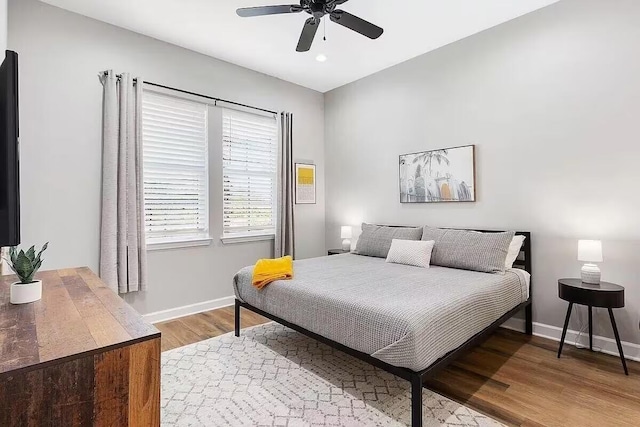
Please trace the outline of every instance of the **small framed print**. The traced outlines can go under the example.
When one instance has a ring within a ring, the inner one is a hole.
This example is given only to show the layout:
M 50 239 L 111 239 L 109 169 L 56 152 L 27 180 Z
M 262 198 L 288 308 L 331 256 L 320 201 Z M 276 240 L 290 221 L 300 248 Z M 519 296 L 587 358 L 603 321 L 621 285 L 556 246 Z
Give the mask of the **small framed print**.
M 312 164 L 295 163 L 295 204 L 316 204 L 316 166 Z

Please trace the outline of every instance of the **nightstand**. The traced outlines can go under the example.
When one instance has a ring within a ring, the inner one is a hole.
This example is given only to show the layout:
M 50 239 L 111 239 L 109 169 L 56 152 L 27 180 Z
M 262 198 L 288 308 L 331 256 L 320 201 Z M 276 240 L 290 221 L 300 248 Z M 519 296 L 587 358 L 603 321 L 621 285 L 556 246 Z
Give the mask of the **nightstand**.
M 588 307 L 589 334 L 590 350 L 593 350 L 592 317 L 592 308 L 595 307 L 607 308 L 625 374 L 628 375 L 628 371 L 612 308 L 623 308 L 625 304 L 624 287 L 616 284 L 606 282 L 602 282 L 598 285 L 584 283 L 579 279 L 559 279 L 558 286 L 559 297 L 569 303 L 559 348 L 558 353 L 558 358 L 560 358 L 573 306 L 575 304 L 583 305 Z
M 327 251 L 329 256 L 333 255 L 337 255 L 342 254 L 349 253 L 351 252 L 347 250 L 347 251 L 340 249 L 331 249 Z

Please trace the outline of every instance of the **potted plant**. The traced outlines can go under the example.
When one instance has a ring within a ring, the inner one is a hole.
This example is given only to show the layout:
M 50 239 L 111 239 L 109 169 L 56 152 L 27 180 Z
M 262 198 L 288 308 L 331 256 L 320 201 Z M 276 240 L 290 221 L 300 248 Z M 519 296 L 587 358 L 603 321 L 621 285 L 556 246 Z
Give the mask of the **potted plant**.
M 8 261 L 9 265 L 21 281 L 11 284 L 10 293 L 10 302 L 13 304 L 20 304 L 29 303 L 41 299 L 42 293 L 42 280 L 33 280 L 34 276 L 41 266 L 42 262 L 41 256 L 48 246 L 48 241 L 36 255 L 35 246 L 33 246 L 26 252 L 23 250 L 18 251 L 15 247 L 10 248 Z

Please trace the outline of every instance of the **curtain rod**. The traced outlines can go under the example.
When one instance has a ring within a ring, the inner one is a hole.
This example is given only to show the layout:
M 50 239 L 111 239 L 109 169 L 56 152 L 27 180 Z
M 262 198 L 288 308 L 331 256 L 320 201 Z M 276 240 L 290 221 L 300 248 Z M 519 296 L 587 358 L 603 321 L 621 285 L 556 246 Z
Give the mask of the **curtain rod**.
M 176 88 L 147 81 L 143 81 L 143 83 L 152 86 L 160 88 L 174 91 L 189 95 L 196 96 L 212 100 L 216 102 L 222 102 L 242 107 L 256 110 L 277 115 L 277 112 L 253 106 L 236 102 L 214 97 Z M 121 74 L 116 74 L 116 78 L 121 78 Z M 102 73 L 106 76 L 109 72 L 105 71 Z M 137 81 L 135 78 L 132 80 Z

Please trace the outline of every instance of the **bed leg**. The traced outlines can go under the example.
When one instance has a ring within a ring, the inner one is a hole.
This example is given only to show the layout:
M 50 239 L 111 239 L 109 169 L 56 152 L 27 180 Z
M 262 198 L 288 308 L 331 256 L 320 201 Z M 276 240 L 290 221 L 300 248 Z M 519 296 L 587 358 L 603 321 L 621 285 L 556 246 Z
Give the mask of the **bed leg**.
M 533 329 L 532 308 L 532 304 L 529 304 L 525 309 L 525 313 L 526 329 L 525 333 L 530 336 L 533 335 Z
M 240 308 L 241 310 L 240 302 L 237 298 L 235 301 L 235 336 L 238 337 L 240 336 L 240 327 L 241 323 L 240 318 Z
M 423 407 L 422 400 L 422 395 L 423 383 L 422 378 L 418 375 L 416 375 L 411 377 L 411 427 L 422 427 L 422 411 Z

